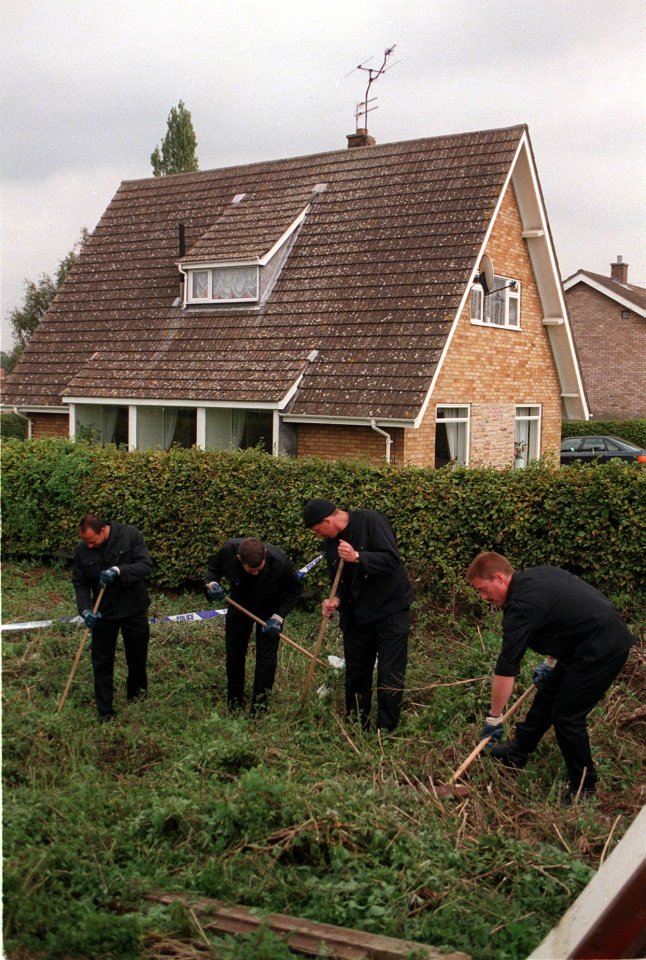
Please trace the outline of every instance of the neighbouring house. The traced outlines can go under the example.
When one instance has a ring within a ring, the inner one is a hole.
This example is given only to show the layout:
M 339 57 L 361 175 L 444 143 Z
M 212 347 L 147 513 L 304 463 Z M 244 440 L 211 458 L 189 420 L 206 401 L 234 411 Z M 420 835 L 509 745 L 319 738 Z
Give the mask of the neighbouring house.
M 564 281 L 565 298 L 590 410 L 590 415 L 599 420 L 622 420 L 646 417 L 646 287 L 628 283 L 628 266 L 619 255 L 616 262 L 610 264 L 610 277 L 580 270 Z
M 210 449 L 262 445 L 275 454 L 351 457 L 423 466 L 456 464 L 507 466 L 559 450 L 562 418 L 587 419 L 587 406 L 570 331 L 556 259 L 527 128 L 522 126 L 379 145 L 363 130 L 349 136 L 345 150 L 180 175 L 123 182 L 5 385 L 4 402 L 29 417 L 32 437 L 61 434 L 125 443 L 132 449 L 181 445 Z

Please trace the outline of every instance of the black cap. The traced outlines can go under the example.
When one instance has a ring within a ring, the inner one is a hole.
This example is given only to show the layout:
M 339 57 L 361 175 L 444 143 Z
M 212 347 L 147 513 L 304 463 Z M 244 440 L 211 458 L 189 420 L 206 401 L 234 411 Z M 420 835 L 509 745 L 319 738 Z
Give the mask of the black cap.
M 332 514 L 337 510 L 336 504 L 329 500 L 320 498 L 308 501 L 303 510 L 303 520 L 305 527 L 310 528 L 314 526 Z

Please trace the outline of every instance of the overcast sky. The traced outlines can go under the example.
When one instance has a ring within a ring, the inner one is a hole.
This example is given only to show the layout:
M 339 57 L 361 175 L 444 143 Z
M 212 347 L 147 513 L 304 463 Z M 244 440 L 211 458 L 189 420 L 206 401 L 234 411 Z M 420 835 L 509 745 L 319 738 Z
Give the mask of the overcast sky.
M 369 131 L 381 143 L 528 123 L 563 278 L 582 268 L 605 274 L 618 254 L 629 264 L 629 281 L 646 285 L 645 203 L 646 107 L 644 80 L 646 3 L 642 0 L 307 0 L 9 0 L 0 0 L 0 67 L 2 79 L 1 297 L 3 348 L 9 348 L 7 314 L 22 303 L 25 279 L 53 272 L 86 227 L 92 231 L 122 180 L 151 176 L 150 153 L 164 138 L 169 111 L 182 98 L 192 115 L 200 169 L 341 149 L 355 126 L 354 111 L 365 92 L 368 74 L 352 69 L 372 57 L 366 66 L 379 68 L 386 48 L 396 44 L 391 67 L 371 88 L 379 108 L 369 115 Z

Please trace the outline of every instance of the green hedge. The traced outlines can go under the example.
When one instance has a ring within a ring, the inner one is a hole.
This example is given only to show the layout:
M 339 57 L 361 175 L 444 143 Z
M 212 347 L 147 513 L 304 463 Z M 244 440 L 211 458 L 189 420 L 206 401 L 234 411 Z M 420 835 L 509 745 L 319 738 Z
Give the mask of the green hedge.
M 0 413 L 0 437 L 7 438 L 25 439 L 27 432 L 27 424 L 25 418 L 13 413 Z
M 624 421 L 562 421 L 562 438 L 583 435 L 613 435 L 633 443 L 642 448 L 646 449 L 646 419 L 641 419 Z
M 313 496 L 327 496 L 343 507 L 379 509 L 393 522 L 404 560 L 422 592 L 426 588 L 443 601 L 476 553 L 484 549 L 499 549 L 518 567 L 548 562 L 573 570 L 625 605 L 636 603 L 642 589 L 644 484 L 646 473 L 641 467 L 617 462 L 595 466 L 576 465 L 558 470 L 543 462 L 523 470 L 394 468 L 357 462 L 275 458 L 256 450 L 231 453 L 179 449 L 139 452 L 60 440 L 4 441 L 2 445 L 3 484 L 2 491 L 4 549 L 7 556 L 45 556 L 74 549 L 79 518 L 88 510 L 140 527 L 155 559 L 155 581 L 162 589 L 201 578 L 213 549 L 230 536 L 255 535 L 286 548 L 298 565 L 314 557 L 319 547 L 319 540 L 301 525 L 303 503 Z M 319 569 L 307 582 L 323 585 L 324 573 Z

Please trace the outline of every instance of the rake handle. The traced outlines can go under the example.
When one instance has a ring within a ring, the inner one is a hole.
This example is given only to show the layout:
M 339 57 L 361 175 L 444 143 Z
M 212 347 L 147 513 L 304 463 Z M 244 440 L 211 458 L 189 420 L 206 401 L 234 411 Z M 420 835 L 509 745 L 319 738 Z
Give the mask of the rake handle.
M 323 617 L 313 655 L 313 659 L 308 672 L 301 698 L 301 708 L 304 704 L 313 679 L 315 659 L 318 657 L 325 633 L 331 614 L 326 614 Z M 328 600 L 331 601 L 335 598 L 345 561 L 341 558 L 339 562 L 330 594 Z
M 60 701 L 57 708 L 57 712 L 60 712 L 66 700 L 70 688 L 87 639 L 90 633 L 90 628 L 86 628 L 83 633 L 70 672 L 67 682 Z M 103 585 L 99 592 L 92 611 L 93 613 L 97 612 L 105 591 L 107 585 Z
M 480 741 L 476 747 L 469 755 L 452 775 L 448 782 L 448 786 L 454 784 L 490 742 L 493 737 L 489 736 Z M 536 690 L 534 685 L 530 685 L 508 710 L 501 716 L 501 725 L 517 711 L 527 697 Z
M 266 622 L 238 603 L 227 596 L 224 602 L 245 614 L 258 624 L 264 627 L 266 626 Z M 279 635 L 282 640 L 296 649 L 308 657 L 313 658 L 313 654 L 305 648 L 300 645 L 281 632 Z M 316 663 L 324 667 L 327 667 L 323 660 L 316 659 Z

